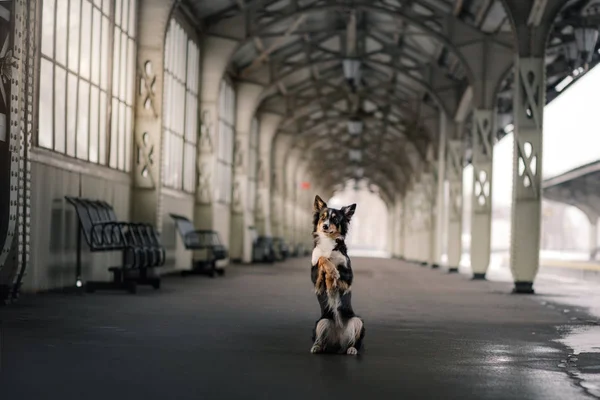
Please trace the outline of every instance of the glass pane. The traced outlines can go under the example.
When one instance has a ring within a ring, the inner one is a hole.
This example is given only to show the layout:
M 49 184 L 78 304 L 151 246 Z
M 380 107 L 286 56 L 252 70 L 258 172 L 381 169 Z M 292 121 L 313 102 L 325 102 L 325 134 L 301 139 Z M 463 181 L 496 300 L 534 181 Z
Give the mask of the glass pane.
M 78 73 L 79 51 L 80 27 L 80 9 L 81 0 L 70 0 L 69 33 L 69 41 L 68 52 L 69 62 L 68 62 L 70 70 Z
M 118 95 L 119 91 L 119 81 L 120 73 L 119 75 L 120 59 L 120 53 L 121 55 L 120 46 L 120 38 L 121 38 L 119 29 L 115 27 L 114 30 L 114 44 L 112 52 L 113 60 L 113 64 L 112 85 L 113 95 Z
M 91 87 L 90 110 L 90 132 L 89 155 L 89 161 L 96 163 L 98 162 L 98 154 L 99 126 L 99 90 L 94 86 Z
M 110 10 L 110 6 L 113 0 L 104 0 L 103 3 L 103 13 L 107 15 L 109 14 Z
M 131 167 L 132 148 L 132 144 L 134 133 L 132 123 L 132 107 L 126 107 L 126 131 L 125 129 L 126 135 L 126 142 L 125 163 L 125 167 L 126 171 L 130 171 Z
M 129 39 L 128 60 L 127 72 L 128 74 L 127 97 L 127 101 L 128 105 L 133 105 L 133 101 L 135 81 L 136 68 L 135 51 L 135 42 L 131 39 Z
M 189 92 L 187 93 L 186 108 L 186 140 L 195 144 L 197 135 L 197 100 L 195 96 Z
M 115 0 L 115 9 L 114 13 L 115 17 L 115 23 L 118 27 L 119 26 L 121 25 L 122 5 L 122 0 Z
M 100 87 L 105 90 L 107 90 L 108 80 L 108 71 L 109 67 L 108 62 L 109 35 L 109 28 L 110 30 L 109 19 L 106 17 L 102 17 L 102 31 L 100 67 L 101 73 L 101 82 Z
M 129 16 L 129 1 L 127 0 L 122 0 L 123 6 L 122 10 L 121 27 L 124 32 L 127 32 L 128 28 Z
M 68 14 L 68 2 L 59 0 L 56 4 L 57 9 L 56 20 L 56 39 L 55 58 L 57 62 L 65 66 L 67 65 L 67 34 L 68 28 L 66 15 Z
M 171 76 L 167 71 L 164 76 L 164 89 L 163 112 L 163 126 L 169 129 L 171 128 L 170 108 L 172 92 Z
M 128 31 L 130 36 L 135 38 L 136 34 L 137 6 L 137 1 L 135 0 L 129 0 L 130 4 L 129 19 L 129 29 Z
M 46 0 L 43 2 L 43 6 L 42 37 L 42 44 L 41 49 L 43 54 L 47 55 L 48 57 L 53 58 L 54 56 L 53 52 L 54 46 L 54 27 L 55 5 L 55 0 Z
M 98 9 L 94 8 L 93 13 L 92 40 L 92 58 L 91 69 L 92 67 L 91 78 L 93 84 L 99 85 L 100 81 L 100 66 L 104 59 L 100 60 L 101 44 L 101 15 Z
M 106 166 L 106 140 L 107 136 L 106 127 L 106 120 L 107 116 L 106 111 L 106 105 L 107 98 L 106 93 L 100 91 L 99 116 L 99 163 Z
M 84 159 L 84 160 L 88 158 L 89 135 L 89 99 L 90 89 L 88 83 L 80 79 L 79 84 L 78 113 L 77 116 L 77 158 Z
M 125 170 L 125 165 L 126 143 L 126 119 L 125 106 L 123 103 L 119 103 L 119 117 L 120 115 L 119 122 L 119 164 L 118 168 L 121 170 Z
M 53 94 L 53 64 L 42 57 L 41 61 L 39 101 L 39 131 L 38 142 L 39 146 L 45 147 L 49 149 L 53 148 Z
M 130 84 L 127 80 L 127 65 L 128 43 L 128 39 L 125 33 L 121 33 L 121 58 L 120 73 L 121 77 L 120 80 L 121 84 L 120 87 L 119 96 L 120 100 L 125 101 L 127 92 L 127 86 Z
M 66 115 L 66 70 L 60 67 L 56 66 L 55 71 L 55 85 L 54 98 L 55 102 L 54 107 L 54 150 L 61 153 L 65 153 L 65 143 L 66 125 L 65 121 Z
M 82 4 L 81 23 L 81 39 L 80 52 L 81 50 L 80 59 L 80 73 L 82 77 L 89 79 L 90 75 L 91 33 L 91 5 L 88 0 L 84 0 Z
M 193 192 L 195 188 L 195 173 L 196 151 L 196 147 L 192 144 L 185 144 L 184 165 L 184 189 L 188 192 Z
M 74 157 L 75 155 L 75 150 L 77 126 L 77 110 L 78 78 L 71 73 L 68 74 L 67 99 L 67 155 Z
M 109 167 L 116 169 L 117 167 L 117 153 L 118 129 L 117 131 L 118 123 L 118 104 L 117 100 L 113 98 L 112 101 L 111 127 L 110 132 L 110 154 Z
M 162 178 L 165 185 L 167 186 L 171 186 L 169 179 L 170 179 L 171 171 L 170 145 L 170 141 L 171 133 L 168 131 L 164 131 L 164 154 L 165 156 L 163 162 L 164 169 Z
M 174 160 L 178 160 L 177 165 L 176 163 L 177 168 L 177 172 L 174 177 L 175 181 L 175 186 L 178 190 L 182 188 L 182 181 L 183 159 L 183 138 L 179 137 L 176 137 L 175 140 L 176 145 L 175 149 Z

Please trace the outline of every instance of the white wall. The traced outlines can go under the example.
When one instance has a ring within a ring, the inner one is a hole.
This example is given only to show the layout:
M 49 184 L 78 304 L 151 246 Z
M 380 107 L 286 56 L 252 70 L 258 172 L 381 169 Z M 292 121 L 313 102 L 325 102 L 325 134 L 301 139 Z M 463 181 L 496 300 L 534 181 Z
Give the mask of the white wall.
M 85 197 L 104 200 L 112 204 L 119 219 L 129 220 L 130 188 L 131 182 L 128 174 L 71 159 L 39 149 L 32 149 L 32 155 L 31 222 L 30 265 L 24 280 L 24 291 L 39 291 L 75 285 L 76 269 L 76 252 L 78 221 L 74 208 L 64 200 L 65 195 Z M 120 265 L 121 258 L 119 253 L 89 253 L 84 243 L 82 256 L 83 276 L 84 280 L 108 280 L 110 276 L 107 267 Z

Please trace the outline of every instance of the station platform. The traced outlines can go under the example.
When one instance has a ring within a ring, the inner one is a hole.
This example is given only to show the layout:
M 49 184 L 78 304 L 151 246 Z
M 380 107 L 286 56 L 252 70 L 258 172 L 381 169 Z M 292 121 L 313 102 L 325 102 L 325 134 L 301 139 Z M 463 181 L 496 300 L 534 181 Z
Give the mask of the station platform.
M 578 354 L 562 339 L 572 332 L 595 325 L 586 310 L 573 308 L 566 314 L 563 307 L 534 295 L 512 295 L 510 282 L 471 281 L 469 277 L 389 259 L 354 258 L 353 306 L 366 323 L 365 351 L 359 356 L 309 354 L 312 327 L 320 315 L 309 277 L 309 259 L 302 258 L 271 265 L 243 265 L 229 267 L 225 277 L 213 279 L 202 277 L 166 277 L 161 291 L 140 290 L 136 296 L 122 293 L 98 293 L 87 295 L 45 294 L 23 298 L 18 305 L 0 310 L 2 337 L 0 385 L 1 398 L 43 399 L 318 399 L 333 398 L 356 399 L 586 399 L 598 394 L 590 383 L 581 374 L 600 374 L 598 354 Z

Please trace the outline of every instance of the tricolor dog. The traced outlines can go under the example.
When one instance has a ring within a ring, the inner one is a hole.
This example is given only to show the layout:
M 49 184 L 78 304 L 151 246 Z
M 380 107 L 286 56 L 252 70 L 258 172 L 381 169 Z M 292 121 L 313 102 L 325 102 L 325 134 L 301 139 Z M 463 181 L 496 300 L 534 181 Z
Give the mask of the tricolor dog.
M 314 202 L 313 230 L 314 242 L 311 265 L 311 277 L 321 309 L 321 317 L 316 323 L 313 333 L 313 345 L 310 353 L 342 353 L 352 355 L 356 355 L 361 348 L 365 332 L 363 320 L 354 314 L 351 303 L 351 288 L 353 277 L 350 258 L 348 257 L 345 239 L 351 219 L 356 209 L 356 204 L 344 207 L 339 210 L 327 207 L 326 203 L 317 195 Z

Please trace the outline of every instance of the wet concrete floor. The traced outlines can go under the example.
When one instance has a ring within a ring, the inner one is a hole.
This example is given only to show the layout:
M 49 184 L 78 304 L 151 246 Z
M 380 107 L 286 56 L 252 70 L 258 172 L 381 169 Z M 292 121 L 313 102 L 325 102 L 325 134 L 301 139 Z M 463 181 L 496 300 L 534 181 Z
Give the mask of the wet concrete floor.
M 582 399 L 594 398 L 571 368 L 577 358 L 566 344 L 559 341 L 565 331 L 588 328 L 589 322 L 545 305 L 532 296 L 510 295 L 510 282 L 473 282 L 467 277 L 393 260 L 354 258 L 353 304 L 366 323 L 366 348 L 360 357 L 309 354 L 311 330 L 318 316 L 318 305 L 311 289 L 308 259 L 295 259 L 273 265 L 231 266 L 225 278 L 167 277 L 160 292 L 142 289 L 134 296 L 123 293 L 99 293 L 83 296 L 47 294 L 24 298 L 19 304 L 0 310 L 2 337 L 0 384 L 0 398 L 37 399 L 304 399 L 308 398 L 385 399 Z

